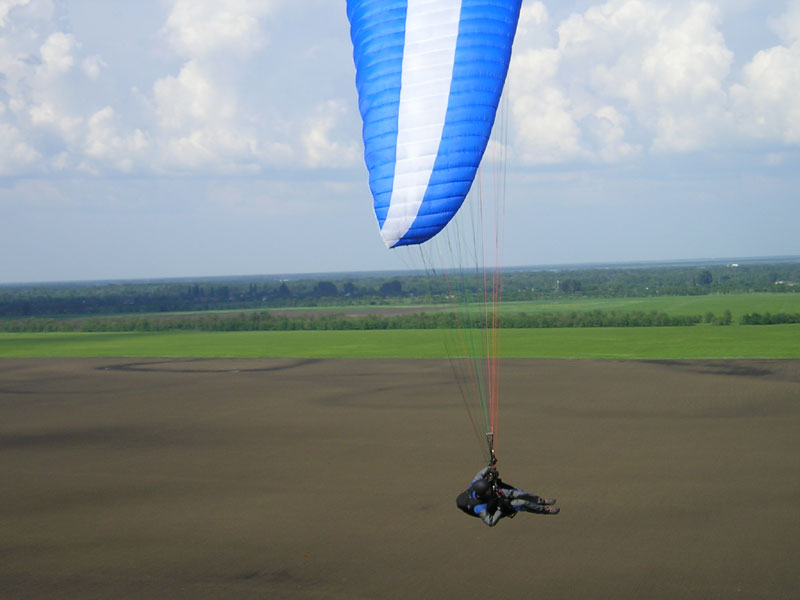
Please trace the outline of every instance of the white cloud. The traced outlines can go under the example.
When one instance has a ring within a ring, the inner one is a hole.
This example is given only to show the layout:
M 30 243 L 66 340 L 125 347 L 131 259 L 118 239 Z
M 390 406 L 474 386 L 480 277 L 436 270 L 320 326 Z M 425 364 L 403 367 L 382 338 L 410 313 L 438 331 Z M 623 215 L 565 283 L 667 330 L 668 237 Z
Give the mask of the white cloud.
M 18 6 L 23 6 L 28 4 L 30 0 L 0 0 L 0 27 L 6 27 L 6 20 L 9 14 L 12 9 Z
M 252 98 L 247 106 L 240 99 L 252 82 L 256 64 L 250 57 L 263 48 L 267 40 L 264 20 L 283 0 L 233 0 L 222 4 L 175 0 L 161 32 L 184 62 L 174 74 L 154 76 L 144 95 L 140 82 L 125 89 L 129 65 L 119 64 L 120 53 L 111 53 L 118 61 L 112 65 L 96 44 L 83 53 L 83 42 L 63 29 L 65 12 L 59 12 L 50 0 L 0 1 L 0 26 L 9 25 L 0 37 L 0 124 L 5 134 L 0 153 L 4 173 L 44 173 L 74 169 L 87 173 L 141 170 L 160 173 L 171 170 L 229 173 L 254 170 L 268 164 L 286 162 L 294 152 L 287 140 L 293 137 L 298 148 L 302 145 L 301 135 L 289 136 L 290 127 L 281 128 L 281 114 L 274 116 L 272 126 L 254 111 Z M 131 47 L 130 61 L 147 61 L 153 58 Z M 271 104 L 261 101 L 255 107 L 268 110 Z M 152 62 L 150 72 L 164 67 Z M 170 64 L 161 53 L 158 62 Z
M 81 66 L 84 73 L 89 79 L 96 79 L 100 76 L 101 70 L 108 66 L 100 56 L 88 56 L 81 62 Z
M 169 37 L 176 49 L 185 55 L 191 57 L 204 57 L 216 52 L 227 51 L 243 54 L 249 54 L 265 44 L 265 35 L 260 25 L 260 19 L 272 12 L 277 2 L 260 0 L 228 0 L 224 3 L 210 2 L 199 2 L 195 0 L 177 0 L 167 20 L 166 28 Z
M 75 63 L 75 52 L 80 47 L 73 35 L 48 29 L 53 8 L 48 1 L 35 0 L 29 3 L 17 3 L 21 10 L 6 12 L 7 27 L 0 42 L 0 106 L 3 92 L 7 98 L 8 111 L 0 111 L 0 122 L 6 141 L 0 145 L 0 159 L 5 174 L 35 173 L 47 170 L 53 149 L 74 143 L 79 136 L 82 118 L 70 111 L 64 98 L 68 93 L 67 79 Z
M 155 82 L 154 89 L 155 108 L 162 128 L 169 130 L 179 129 L 198 122 L 217 121 L 231 119 L 236 113 L 236 101 L 232 90 L 224 90 L 216 85 L 211 75 L 202 65 L 195 61 L 189 61 L 182 68 L 177 77 L 168 76 Z
M 746 135 L 755 139 L 777 141 L 793 145 L 800 143 L 800 46 L 800 0 L 789 3 L 786 13 L 777 21 L 775 26 L 785 44 L 760 51 L 744 66 L 740 82 L 732 86 L 731 93 L 741 131 Z
M 355 165 L 359 153 L 355 144 L 344 143 L 332 134 L 337 124 L 348 111 L 342 102 L 330 101 L 318 107 L 314 115 L 308 121 L 303 136 L 303 143 L 307 164 L 311 167 L 319 167 L 332 168 Z
M 19 169 L 26 169 L 39 158 L 39 153 L 30 145 L 25 140 L 20 131 L 8 124 L 0 121 L 0 175 L 8 176 L 15 175 Z
M 791 145 L 800 142 L 800 43 L 800 0 L 788 1 L 784 14 L 772 24 L 784 44 L 759 51 L 742 69 L 733 70 L 734 56 L 721 31 L 723 16 L 744 12 L 751 18 L 756 3 L 746 0 L 733 4 L 714 0 L 700 1 L 608 0 L 552 23 L 545 9 L 536 2 L 523 12 L 515 48 L 510 89 L 514 123 L 513 155 L 530 164 L 582 160 L 614 162 L 629 160 L 650 152 L 681 153 L 729 148 L 731 143 L 747 146 L 758 139 Z M 550 39 L 548 29 L 557 33 L 557 40 Z
M 580 130 L 575 119 L 572 102 L 558 79 L 561 57 L 557 49 L 551 47 L 552 37 L 548 11 L 541 1 L 523 5 L 520 18 L 509 77 L 510 116 L 513 123 L 510 136 L 511 155 L 527 164 L 549 164 L 571 159 L 585 154 L 580 143 Z
M 522 92 L 512 100 L 512 117 L 514 121 L 514 144 L 519 157 L 524 162 L 534 164 L 559 162 L 581 156 L 586 154 L 581 147 L 580 130 L 574 118 L 570 100 L 555 84 L 544 82 L 543 84 L 526 86 Z M 536 71 L 542 53 L 547 51 L 534 51 L 528 57 L 531 71 Z M 517 72 L 525 77 L 525 67 L 520 67 Z M 514 90 L 521 90 L 518 85 Z
M 800 43 L 796 43 L 789 47 L 779 46 L 761 51 L 745 66 L 741 83 L 733 86 L 732 91 L 734 102 L 741 120 L 741 126 L 744 132 L 757 139 L 780 140 L 788 144 L 800 143 L 800 94 Z
M 33 126 L 33 132 L 39 135 L 51 136 L 56 135 L 64 145 L 70 146 L 80 143 L 81 138 L 84 134 L 85 121 L 83 117 L 71 114 L 55 103 L 52 97 L 44 95 L 40 101 L 32 100 L 34 103 L 29 104 L 27 108 L 27 115 L 29 119 L 29 124 Z
M 55 32 L 49 36 L 40 49 L 41 64 L 37 70 L 37 73 L 40 77 L 47 78 L 58 76 L 67 72 L 71 69 L 74 63 L 73 51 L 77 45 L 75 38 L 70 34 L 66 34 L 62 32 Z
M 518 31 L 524 35 L 526 34 L 529 28 L 544 25 L 549 21 L 549 14 L 546 7 L 543 2 L 539 1 L 525 3 L 521 9 L 518 27 Z
M 701 149 L 714 141 L 727 124 L 727 96 L 724 86 L 734 56 L 726 46 L 722 35 L 717 28 L 718 13 L 710 4 L 702 3 L 690 6 L 689 12 L 659 31 L 659 40 L 646 50 L 640 74 L 649 85 L 656 114 L 654 147 L 661 150 L 673 151 L 691 151 Z M 643 107 L 638 107 L 639 114 L 644 113 Z
M 4 172 L 41 173 L 79 169 L 91 173 L 136 172 L 225 173 L 250 172 L 291 165 L 312 168 L 345 168 L 360 162 L 357 121 L 345 18 L 333 29 L 326 22 L 298 29 L 296 25 L 309 17 L 298 4 L 281 0 L 233 0 L 223 3 L 168 0 L 150 17 L 147 50 L 105 46 L 127 23 L 110 23 L 108 36 L 86 36 L 87 25 L 70 26 L 69 18 L 91 14 L 45 0 L 0 0 L 0 124 L 6 137 L 0 145 Z M 509 111 L 509 158 L 526 164 L 613 163 L 644 159 L 649 153 L 681 153 L 769 143 L 771 152 L 800 142 L 800 50 L 800 0 L 791 0 L 772 25 L 781 42 L 736 58 L 722 36 L 722 23 L 736 14 L 754 15 L 760 5 L 752 0 L 599 0 L 570 15 L 568 6 L 528 0 L 523 4 L 508 87 Z M 309 4 L 329 20 L 336 12 L 323 0 Z M 764 9 L 760 26 L 766 31 L 767 13 Z
M 627 124 L 627 118 L 611 106 L 606 105 L 596 110 L 592 116 L 586 119 L 586 132 L 597 155 L 603 162 L 612 163 L 636 157 L 641 153 L 641 146 L 625 142 L 625 128 Z
M 4 92 L 9 98 L 9 106 L 13 103 L 17 104 L 17 111 L 26 86 L 23 81 L 30 76 L 32 71 L 30 55 L 26 48 L 21 48 L 11 36 L 0 36 L 0 75 L 0 91 Z
M 790 46 L 800 41 L 800 0 L 789 0 L 787 3 L 787 8 L 784 14 L 779 18 L 770 22 L 772 27 L 780 37 L 785 46 Z
M 126 172 L 132 171 L 136 163 L 143 158 L 150 147 L 150 142 L 145 134 L 139 130 L 135 130 L 132 134 L 125 136 L 119 134 L 115 121 L 115 114 L 113 108 L 106 107 L 94 113 L 89 119 L 85 141 L 85 152 L 88 157 L 102 164 L 111 164 L 121 171 Z M 84 162 L 84 168 L 89 168 L 88 163 Z
M 186 169 L 208 169 L 226 172 L 241 170 L 253 170 L 258 154 L 258 144 L 253 132 L 247 126 L 249 118 L 239 107 L 234 90 L 217 83 L 210 72 L 193 59 L 185 64 L 177 77 L 168 77 L 158 80 L 154 86 L 154 100 L 158 123 L 157 132 L 163 165 Z
M 159 78 L 153 85 L 153 106 L 157 119 L 157 135 L 162 167 L 185 169 L 205 169 L 225 173 L 254 171 L 268 164 L 285 164 L 296 153 L 281 127 L 287 118 L 278 116 L 273 124 L 266 122 L 263 113 L 254 111 L 242 94 L 253 85 L 254 65 L 249 62 L 255 53 L 264 51 L 268 37 L 263 21 L 284 0 L 233 0 L 224 4 L 200 3 L 189 0 L 176 0 L 164 30 L 173 47 L 187 59 L 177 75 Z M 258 101 L 259 111 L 265 111 L 275 101 L 274 97 L 270 102 Z M 260 80 L 263 73 L 256 71 Z

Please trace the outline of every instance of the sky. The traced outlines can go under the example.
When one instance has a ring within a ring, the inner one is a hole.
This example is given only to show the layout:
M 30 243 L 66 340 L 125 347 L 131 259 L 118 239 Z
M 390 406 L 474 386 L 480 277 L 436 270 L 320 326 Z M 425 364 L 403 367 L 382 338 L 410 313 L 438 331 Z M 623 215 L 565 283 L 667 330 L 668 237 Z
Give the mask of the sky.
M 407 268 L 400 252 L 385 249 L 378 233 L 364 164 L 349 29 L 343 0 L 107 0 L 0 0 L 0 283 L 384 270 Z M 491 143 L 505 155 L 503 262 L 507 266 L 800 255 L 800 0 L 524 0 L 501 116 L 505 133 Z

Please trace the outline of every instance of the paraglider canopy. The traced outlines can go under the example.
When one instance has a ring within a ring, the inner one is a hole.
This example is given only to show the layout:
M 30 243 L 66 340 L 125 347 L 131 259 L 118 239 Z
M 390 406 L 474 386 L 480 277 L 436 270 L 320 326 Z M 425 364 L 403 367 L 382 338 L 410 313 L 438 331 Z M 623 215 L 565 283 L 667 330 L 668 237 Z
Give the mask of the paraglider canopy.
M 347 0 L 347 13 L 350 23 L 366 161 L 376 217 L 387 248 L 423 243 L 441 231 L 458 211 L 471 187 L 488 142 L 505 81 L 522 0 Z

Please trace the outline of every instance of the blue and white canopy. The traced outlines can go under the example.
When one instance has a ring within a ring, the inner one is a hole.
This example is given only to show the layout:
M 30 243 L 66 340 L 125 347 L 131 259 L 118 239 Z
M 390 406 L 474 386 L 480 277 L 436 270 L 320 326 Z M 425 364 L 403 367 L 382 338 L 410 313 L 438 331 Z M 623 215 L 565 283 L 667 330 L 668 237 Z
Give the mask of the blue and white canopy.
M 347 12 L 350 23 L 367 169 L 378 222 L 387 247 L 420 244 L 437 234 L 454 216 L 467 195 L 488 142 L 505 80 L 522 0 L 347 0 Z

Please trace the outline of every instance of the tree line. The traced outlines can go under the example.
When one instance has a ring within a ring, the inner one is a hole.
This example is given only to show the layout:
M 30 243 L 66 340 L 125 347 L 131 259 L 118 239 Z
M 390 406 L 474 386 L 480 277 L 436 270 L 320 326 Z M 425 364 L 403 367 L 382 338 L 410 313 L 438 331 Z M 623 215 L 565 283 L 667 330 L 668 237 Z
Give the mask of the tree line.
M 744 325 L 764 325 L 783 324 L 800 323 L 800 313 L 782 313 L 772 314 L 768 312 L 763 314 L 755 313 L 746 314 L 741 317 L 740 323 Z
M 185 330 L 211 331 L 269 331 L 336 330 L 419 329 L 483 328 L 487 326 L 483 316 L 441 311 L 390 315 L 351 316 L 338 314 L 288 316 L 255 311 L 247 313 L 159 316 L 98 317 L 72 319 L 53 319 L 33 318 L 0 321 L 0 332 L 123 332 Z M 703 317 L 696 315 L 675 316 L 660 312 L 606 312 L 595 310 L 579 312 L 522 313 L 503 315 L 498 326 L 507 329 L 531 328 L 620 327 L 662 327 L 695 325 L 703 321 Z
M 285 279 L 260 277 L 200 280 L 14 285 L 0 286 L 0 318 L 81 316 L 295 307 L 371 306 L 427 302 L 434 304 L 451 304 L 454 293 L 464 302 L 480 301 L 484 295 L 482 274 L 469 273 L 420 273 Z M 692 295 L 755 292 L 800 293 L 800 262 L 760 264 L 535 270 L 509 269 L 502 271 L 502 297 L 509 301 L 588 297 L 641 297 L 665 295 Z
M 339 314 L 312 315 L 302 314 L 295 316 L 277 315 L 267 312 L 254 311 L 247 313 L 216 313 L 188 315 L 66 318 L 35 318 L 0 320 L 0 332 L 12 333 L 59 332 L 120 332 L 186 330 L 209 331 L 286 331 L 311 330 L 431 329 L 484 328 L 486 323 L 483 317 L 452 312 L 424 312 L 388 316 L 384 315 L 350 316 Z M 521 313 L 502 315 L 497 327 L 511 329 L 565 328 L 590 327 L 656 327 L 693 326 L 702 322 L 713 325 L 724 326 L 733 324 L 730 309 L 719 315 L 709 312 L 704 315 L 669 315 L 660 311 L 642 312 L 592 311 Z M 767 325 L 800 323 L 800 313 L 770 313 L 747 313 L 738 319 L 740 325 Z

